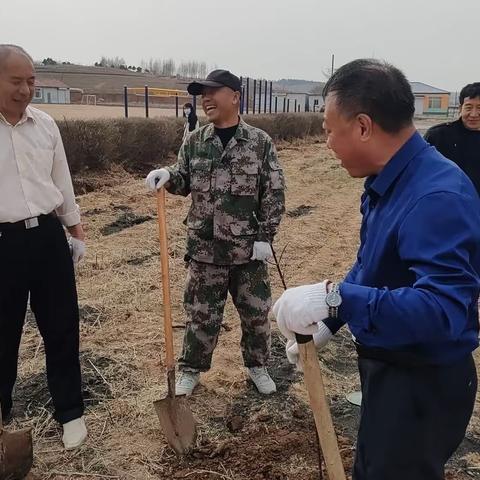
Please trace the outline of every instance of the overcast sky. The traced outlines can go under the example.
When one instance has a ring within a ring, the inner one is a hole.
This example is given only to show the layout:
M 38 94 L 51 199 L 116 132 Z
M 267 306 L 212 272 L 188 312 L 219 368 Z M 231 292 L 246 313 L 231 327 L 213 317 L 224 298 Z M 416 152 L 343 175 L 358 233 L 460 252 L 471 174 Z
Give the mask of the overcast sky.
M 193 59 L 227 68 L 240 75 L 270 79 L 289 78 L 325 80 L 323 72 L 329 68 L 333 52 L 337 67 L 355 58 L 372 57 L 385 59 L 402 68 L 410 80 L 423 82 L 452 91 L 461 88 L 464 84 L 480 80 L 479 40 L 480 36 L 480 0 L 325 0 L 136 0 L 132 1 L 110 0 L 0 0 L 0 43 L 17 43 L 27 49 L 36 60 L 48 57 L 77 63 L 92 64 L 103 56 L 125 58 L 127 64 L 139 64 L 142 59 L 171 57 L 178 61 Z

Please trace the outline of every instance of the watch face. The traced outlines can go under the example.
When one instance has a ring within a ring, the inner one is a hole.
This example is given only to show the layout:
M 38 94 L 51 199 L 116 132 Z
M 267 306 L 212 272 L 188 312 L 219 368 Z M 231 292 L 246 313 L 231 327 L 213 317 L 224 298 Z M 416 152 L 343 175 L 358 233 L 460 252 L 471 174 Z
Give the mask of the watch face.
M 326 302 L 329 307 L 338 307 L 342 304 L 342 299 L 339 293 L 335 292 L 331 292 L 327 295 L 326 300 Z

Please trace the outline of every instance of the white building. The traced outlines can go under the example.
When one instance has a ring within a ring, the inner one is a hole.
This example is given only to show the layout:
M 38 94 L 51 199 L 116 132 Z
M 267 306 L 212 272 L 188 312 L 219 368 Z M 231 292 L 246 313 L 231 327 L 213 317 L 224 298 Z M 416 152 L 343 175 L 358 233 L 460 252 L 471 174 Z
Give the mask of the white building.
M 70 104 L 70 87 L 59 80 L 48 78 L 40 78 L 35 79 L 35 91 L 32 103 L 57 104 Z

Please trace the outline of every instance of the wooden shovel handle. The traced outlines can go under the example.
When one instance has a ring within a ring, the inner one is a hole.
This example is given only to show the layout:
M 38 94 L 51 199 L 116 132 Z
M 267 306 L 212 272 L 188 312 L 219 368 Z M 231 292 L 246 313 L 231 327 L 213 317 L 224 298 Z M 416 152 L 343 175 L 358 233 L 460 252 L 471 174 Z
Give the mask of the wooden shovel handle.
M 165 336 L 166 364 L 167 370 L 174 369 L 173 334 L 171 310 L 170 284 L 169 275 L 169 259 L 167 233 L 166 218 L 165 195 L 165 189 L 161 188 L 157 193 L 158 221 L 159 231 L 160 249 L 161 267 L 164 314 L 164 332 Z
M 329 479 L 330 480 L 346 480 L 345 473 L 340 454 L 336 435 L 325 391 L 323 380 L 317 355 L 317 351 L 311 336 L 297 335 L 296 336 L 299 352 L 304 374 L 304 380 L 308 392 L 311 408 L 314 415 L 315 423 Z

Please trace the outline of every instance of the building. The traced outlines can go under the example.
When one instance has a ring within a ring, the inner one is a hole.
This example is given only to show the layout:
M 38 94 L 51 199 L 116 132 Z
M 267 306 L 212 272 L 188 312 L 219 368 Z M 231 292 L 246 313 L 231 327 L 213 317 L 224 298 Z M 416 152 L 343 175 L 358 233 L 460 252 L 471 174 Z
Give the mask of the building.
M 428 115 L 447 115 L 450 101 L 450 92 L 419 82 L 410 82 L 415 99 L 415 116 Z
M 35 91 L 32 103 L 55 104 L 71 104 L 70 95 L 70 88 L 60 80 L 49 78 L 42 78 L 40 77 L 35 79 Z

